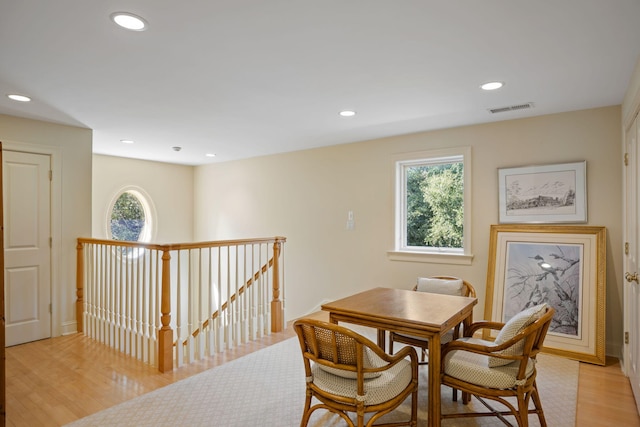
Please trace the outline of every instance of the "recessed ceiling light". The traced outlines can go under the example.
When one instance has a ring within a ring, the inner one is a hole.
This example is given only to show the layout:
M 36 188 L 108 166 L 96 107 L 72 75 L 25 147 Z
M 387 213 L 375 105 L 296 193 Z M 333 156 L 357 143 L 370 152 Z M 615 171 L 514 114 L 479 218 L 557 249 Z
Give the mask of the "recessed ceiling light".
M 211 158 L 216 157 L 216 154 L 214 153 L 206 153 L 205 155 L 206 157 L 210 157 Z
M 504 82 L 494 81 L 492 82 L 488 82 L 481 85 L 481 89 L 489 91 L 498 89 L 504 86 Z
M 146 21 L 142 18 L 136 15 L 126 12 L 115 12 L 110 15 L 111 19 L 118 25 L 126 29 L 134 31 L 144 31 L 148 26 Z
M 351 110 L 344 110 L 339 113 L 340 116 L 345 117 L 351 117 L 356 115 L 356 112 Z
M 23 95 L 14 94 L 10 94 L 6 96 L 13 100 L 21 102 L 27 102 L 31 101 L 31 98 L 28 97 Z
M 133 144 L 134 142 L 133 140 L 123 139 L 119 141 L 125 144 Z

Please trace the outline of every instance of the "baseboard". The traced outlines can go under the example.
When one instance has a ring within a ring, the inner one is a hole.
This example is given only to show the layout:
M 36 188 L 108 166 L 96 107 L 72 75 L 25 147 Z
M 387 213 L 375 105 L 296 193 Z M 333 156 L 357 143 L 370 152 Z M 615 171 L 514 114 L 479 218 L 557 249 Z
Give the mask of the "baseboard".
M 62 336 L 74 334 L 78 332 L 77 326 L 77 322 L 75 321 L 68 321 L 70 322 L 66 322 L 62 323 L 61 328 L 61 334 Z

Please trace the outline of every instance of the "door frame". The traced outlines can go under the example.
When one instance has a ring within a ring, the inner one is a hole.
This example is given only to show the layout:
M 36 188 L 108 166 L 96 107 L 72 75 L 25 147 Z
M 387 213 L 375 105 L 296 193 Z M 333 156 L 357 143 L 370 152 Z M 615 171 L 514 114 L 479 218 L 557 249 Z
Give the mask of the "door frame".
M 2 151 L 12 151 L 50 156 L 52 176 L 51 183 L 51 235 L 52 239 L 51 254 L 51 336 L 55 337 L 68 333 L 75 332 L 75 321 L 66 331 L 62 323 L 62 299 L 71 295 L 75 296 L 75 286 L 66 290 L 61 288 L 60 279 L 60 262 L 62 250 L 62 200 L 61 151 L 57 147 L 6 140 L 2 141 Z M 73 306 L 74 299 L 69 299 L 69 307 Z M 75 266 L 67 266 L 71 269 Z M 75 277 L 72 273 L 69 277 Z
M 623 277 L 621 277 L 623 290 L 623 334 L 632 331 L 637 326 L 631 324 L 632 320 L 629 316 L 628 304 L 630 304 L 629 297 L 629 288 L 624 277 L 627 267 L 627 257 L 625 253 L 625 246 L 627 235 L 627 223 L 626 219 L 627 207 L 627 200 L 626 196 L 627 192 L 626 172 L 626 167 L 623 159 L 622 176 L 623 187 L 622 192 L 623 205 L 622 209 L 623 213 L 623 243 L 622 252 L 624 256 L 623 267 Z M 627 114 L 622 117 L 621 129 L 622 135 L 622 152 L 624 156 L 627 151 L 627 142 L 626 137 L 627 131 L 639 115 L 640 111 L 640 90 L 637 90 L 632 100 Z M 624 336 L 622 337 L 623 347 L 622 355 L 623 361 L 622 368 L 625 375 L 628 376 L 631 370 L 629 352 L 631 351 L 629 344 L 625 342 Z M 636 140 L 637 149 L 640 149 L 640 141 Z M 635 192 L 640 193 L 640 186 Z M 636 165 L 640 169 L 640 164 Z M 637 402 L 640 397 L 636 397 Z

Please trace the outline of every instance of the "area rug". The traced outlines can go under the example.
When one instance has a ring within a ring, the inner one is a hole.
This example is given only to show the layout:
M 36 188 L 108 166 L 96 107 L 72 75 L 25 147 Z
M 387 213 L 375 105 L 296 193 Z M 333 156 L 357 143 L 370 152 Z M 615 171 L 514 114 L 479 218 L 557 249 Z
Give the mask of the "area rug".
M 303 362 L 297 337 L 282 342 L 102 411 L 66 425 L 70 427 L 108 426 L 214 426 L 221 427 L 274 426 L 283 427 L 299 425 L 304 402 L 305 388 Z M 538 385 L 548 426 L 574 426 L 577 394 L 578 362 L 541 353 L 538 363 Z M 427 367 L 420 367 L 419 416 L 419 426 L 427 426 Z M 502 422 L 495 417 L 444 420 L 442 426 L 504 426 Z M 343 426 L 344 422 L 338 416 L 318 410 L 313 415 L 309 426 L 317 427 Z M 451 401 L 451 389 L 443 386 L 442 390 L 443 412 L 465 410 L 465 404 Z M 408 399 L 398 410 L 386 416 L 385 420 L 408 418 L 410 404 Z M 530 426 L 540 426 L 536 415 L 530 415 Z M 485 408 L 475 400 L 469 406 L 474 409 Z

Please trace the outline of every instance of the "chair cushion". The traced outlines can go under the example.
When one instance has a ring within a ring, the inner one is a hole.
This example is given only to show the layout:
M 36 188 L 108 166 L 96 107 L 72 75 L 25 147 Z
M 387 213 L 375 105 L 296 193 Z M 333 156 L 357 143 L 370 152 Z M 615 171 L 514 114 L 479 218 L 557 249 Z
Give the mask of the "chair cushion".
M 496 337 L 495 344 L 498 345 L 508 341 L 527 327 L 533 323 L 546 313 L 547 309 L 547 304 L 543 303 L 524 310 L 513 316 L 502 328 Z M 524 341 L 521 341 L 499 353 L 506 355 L 517 355 L 522 354 Z M 494 367 L 503 366 L 511 363 L 514 361 L 494 357 L 490 357 L 488 363 L 488 367 Z
M 426 277 L 418 277 L 417 282 L 416 291 L 450 295 L 462 296 L 463 283 L 463 279 L 442 279 Z
M 384 366 L 388 363 L 382 359 L 377 355 L 369 347 L 364 347 L 363 352 L 363 368 L 375 368 Z M 335 368 L 318 363 L 316 365 L 322 370 L 331 374 L 350 379 L 357 379 L 357 372 L 353 371 Z M 363 374 L 365 379 L 378 378 L 381 374 L 381 372 L 367 372 Z
M 386 402 L 398 395 L 407 387 L 412 380 L 412 368 L 409 360 L 403 359 L 395 365 L 384 371 L 376 378 L 368 379 L 364 381 L 364 389 L 365 393 L 364 402 L 365 405 L 373 405 Z M 326 392 L 346 397 L 355 399 L 357 395 L 357 380 L 346 378 L 342 376 L 334 375 L 324 369 L 320 369 L 321 364 L 314 364 L 312 367 L 313 383 L 318 387 Z
M 509 389 L 515 387 L 519 368 L 519 363 L 512 363 L 502 366 L 490 368 L 488 365 L 489 356 L 461 350 L 455 350 L 450 352 L 445 356 L 444 363 L 444 372 L 448 375 L 466 382 L 489 388 L 500 389 Z M 492 342 L 476 338 L 465 338 L 459 340 L 482 345 L 493 346 Z M 526 370 L 526 377 L 529 378 L 535 371 L 535 362 L 529 358 Z

